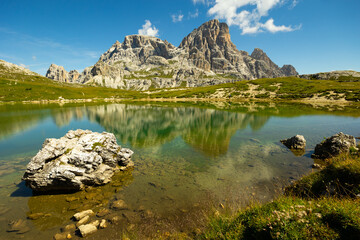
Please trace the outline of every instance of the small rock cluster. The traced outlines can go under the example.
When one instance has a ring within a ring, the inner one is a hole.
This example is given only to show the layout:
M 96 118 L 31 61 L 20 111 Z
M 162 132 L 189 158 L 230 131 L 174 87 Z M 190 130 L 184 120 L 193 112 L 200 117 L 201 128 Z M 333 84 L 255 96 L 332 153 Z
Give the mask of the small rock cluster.
M 115 136 L 111 133 L 104 132 L 100 133 L 79 129 L 74 131 L 70 130 L 65 136 L 59 139 L 46 139 L 41 150 L 31 160 L 23 177 L 27 186 L 31 188 L 36 192 L 63 192 L 78 191 L 83 189 L 87 186 L 94 186 L 103 185 L 111 181 L 111 177 L 118 171 L 123 170 L 134 165 L 130 158 L 133 153 L 130 149 L 122 148 L 117 144 Z
M 319 159 L 326 159 L 337 156 L 343 153 L 350 153 L 351 149 L 358 150 L 356 146 L 356 141 L 355 137 L 340 132 L 340 133 L 334 135 L 326 139 L 321 143 L 316 145 L 314 153 L 312 154 L 312 158 Z M 279 141 L 287 147 L 292 150 L 301 150 L 305 151 L 306 143 L 305 137 L 301 135 L 297 135 L 287 139 Z M 314 164 L 314 168 L 319 168 L 318 164 Z
M 71 219 L 76 223 L 69 224 L 62 228 L 61 227 L 61 232 L 54 235 L 54 240 L 63 240 L 72 238 L 73 235 L 77 235 L 82 237 L 86 237 L 96 232 L 100 229 L 107 228 L 109 224 L 116 224 L 123 220 L 129 220 L 134 218 L 128 213 L 134 212 L 129 209 L 129 206 L 125 202 L 125 200 L 117 199 L 110 204 L 109 208 L 102 208 L 98 210 L 96 214 L 92 209 L 88 209 L 80 212 L 75 213 Z M 145 209 L 138 209 L 137 212 L 150 216 L 151 212 L 146 212 Z M 135 226 L 130 223 L 129 228 Z M 120 215 L 119 212 L 115 213 L 116 211 L 120 211 Z
M 78 222 L 75 224 L 69 224 L 62 228 L 62 233 L 58 233 L 54 235 L 54 239 L 57 240 L 71 239 L 73 234 L 78 230 L 79 235 L 83 237 L 87 237 L 89 235 L 94 233 L 99 229 L 103 229 L 107 227 L 107 222 L 105 219 L 97 220 L 90 221 L 92 216 L 96 214 L 90 209 L 74 214 L 73 219 Z

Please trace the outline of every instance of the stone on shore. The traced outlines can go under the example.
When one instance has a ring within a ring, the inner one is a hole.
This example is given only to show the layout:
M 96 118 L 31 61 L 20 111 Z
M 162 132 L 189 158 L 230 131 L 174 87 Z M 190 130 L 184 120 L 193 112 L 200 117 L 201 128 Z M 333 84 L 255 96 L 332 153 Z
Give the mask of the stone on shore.
M 32 159 L 28 165 L 23 178 L 28 186 L 37 192 L 47 193 L 55 191 L 60 192 L 78 191 L 83 189 L 87 186 L 94 186 L 106 184 L 111 181 L 111 177 L 118 171 L 123 170 L 134 165 L 130 158 L 133 153 L 130 149 L 121 148 L 117 143 L 115 136 L 111 133 L 104 132 L 100 133 L 79 129 L 74 131 L 70 130 L 65 136 L 58 139 L 46 139 L 41 150 Z
M 321 159 L 325 159 L 338 156 L 339 155 L 343 153 L 349 153 L 349 152 L 352 147 L 356 149 L 356 140 L 354 136 L 348 135 L 341 132 L 339 133 L 334 135 L 326 139 L 321 143 L 316 145 L 314 153 L 312 156 L 314 158 Z

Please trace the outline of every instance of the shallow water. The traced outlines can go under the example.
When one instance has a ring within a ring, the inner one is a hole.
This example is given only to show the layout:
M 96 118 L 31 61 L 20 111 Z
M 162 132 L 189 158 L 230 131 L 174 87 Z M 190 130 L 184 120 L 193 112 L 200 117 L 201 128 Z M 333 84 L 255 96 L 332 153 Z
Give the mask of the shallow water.
M 341 131 L 360 137 L 360 115 L 357 108 L 334 107 L 316 108 L 304 105 L 283 104 L 279 105 L 247 103 L 237 104 L 220 103 L 216 106 L 200 104 L 135 104 L 79 105 L 4 105 L 0 107 L 0 239 L 50 239 L 65 225 L 71 223 L 70 217 L 77 211 L 90 208 L 97 211 L 103 208 L 108 208 L 112 201 L 122 198 L 127 204 L 129 209 L 121 211 L 112 211 L 112 216 L 119 215 L 119 222 L 88 237 L 92 239 L 116 239 L 126 236 L 137 238 L 164 236 L 182 232 L 189 235 L 194 229 L 201 228 L 206 222 L 206 216 L 216 211 L 231 211 L 254 201 L 264 202 L 269 201 L 281 192 L 282 187 L 311 171 L 312 160 L 310 156 L 314 147 L 326 137 Z M 114 133 L 120 145 L 134 150 L 133 160 L 136 168 L 116 176 L 110 185 L 89 189 L 84 193 L 36 196 L 20 180 L 28 162 L 37 153 L 46 137 L 60 138 L 69 130 L 78 128 L 110 132 Z M 307 140 L 307 149 L 304 156 L 297 156 L 280 144 L 279 140 L 301 133 Z M 25 233 L 6 232 L 9 221 L 23 219 L 30 230 Z M 41 217 L 31 220 L 26 217 L 35 213 L 42 213 Z

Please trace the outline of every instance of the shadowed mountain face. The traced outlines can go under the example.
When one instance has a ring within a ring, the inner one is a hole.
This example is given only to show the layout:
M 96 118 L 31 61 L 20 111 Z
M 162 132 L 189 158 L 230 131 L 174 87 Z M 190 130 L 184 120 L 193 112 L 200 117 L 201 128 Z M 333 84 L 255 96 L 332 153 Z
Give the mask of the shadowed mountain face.
M 68 73 L 63 67 L 52 64 L 46 74 L 48 78 L 62 82 L 72 82 L 105 86 L 115 88 L 142 90 L 146 90 L 151 87 L 160 88 L 188 86 L 201 86 L 219 84 L 244 79 L 271 78 L 284 76 L 297 75 L 296 69 L 289 64 L 280 69 L 261 49 L 255 49 L 251 55 L 244 51 L 239 51 L 231 41 L 229 29 L 226 23 L 221 23 L 217 20 L 212 20 L 203 24 L 183 39 L 179 47 L 173 45 L 156 37 L 133 35 L 126 36 L 123 43 L 116 41 L 99 59 L 95 65 L 87 68 L 80 74 L 74 70 Z

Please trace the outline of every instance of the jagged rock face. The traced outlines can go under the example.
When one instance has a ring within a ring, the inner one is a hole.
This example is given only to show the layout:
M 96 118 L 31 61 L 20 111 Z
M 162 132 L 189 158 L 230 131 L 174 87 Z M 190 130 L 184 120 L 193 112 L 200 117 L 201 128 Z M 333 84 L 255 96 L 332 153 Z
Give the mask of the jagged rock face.
M 131 36 L 126 36 L 123 43 L 117 41 L 110 49 L 101 56 L 99 60 L 110 65 L 116 63 L 117 61 L 124 62 L 134 62 L 138 64 L 145 64 L 152 61 L 156 64 L 161 63 L 166 64 L 165 60 L 173 58 L 176 54 L 176 48 L 171 44 L 158 38 L 154 37 L 138 35 L 129 35 Z
M 64 68 L 64 67 L 56 65 L 57 64 L 51 64 L 46 74 L 46 77 L 60 82 L 69 82 L 68 73 Z
M 279 67 L 274 63 L 271 60 L 264 51 L 258 48 L 255 48 L 251 55 L 251 57 L 255 59 L 256 60 L 260 60 L 265 62 L 269 67 L 274 69 L 275 70 L 279 70 Z
M 252 79 L 268 77 L 275 77 L 288 76 L 290 75 L 284 72 L 274 63 L 270 59 L 261 49 L 256 48 L 250 56 L 244 51 L 239 51 L 231 41 L 228 25 L 224 23 L 221 23 L 217 20 L 212 20 L 206 23 L 205 23 L 184 38 L 179 48 L 184 48 L 196 67 L 206 70 L 210 70 L 219 73 L 239 73 L 242 79 Z
M 111 181 L 111 178 L 116 171 L 123 170 L 130 166 L 134 166 L 131 160 L 132 151 L 128 149 L 122 148 L 116 143 L 116 139 L 114 135 L 106 132 L 100 133 L 92 132 L 88 130 L 78 130 L 74 131 L 70 130 L 65 136 L 59 139 L 46 139 L 41 150 L 33 157 L 28 165 L 23 178 L 28 186 L 37 192 L 68 191 L 78 191 L 84 189 L 85 186 L 93 186 L 106 184 Z
M 217 20 L 212 20 L 206 23 L 205 23 L 191 33 L 183 39 L 179 47 L 184 49 L 189 54 L 189 58 L 193 60 L 194 65 L 199 68 L 206 70 L 231 70 L 235 71 L 232 63 L 240 61 L 239 56 L 235 56 L 238 52 L 235 45 L 231 42 L 230 38 L 229 29 L 225 23 L 221 23 Z
M 232 82 L 236 76 L 238 80 L 286 76 L 293 72 L 290 66 L 280 69 L 261 49 L 255 49 L 250 57 L 246 51 L 239 51 L 231 41 L 228 27 L 226 23 L 220 23 L 217 19 L 205 23 L 185 37 L 178 48 L 167 42 L 155 37 L 136 35 L 126 36 L 123 43 L 116 41 L 107 52 L 103 54 L 95 65 L 84 70 L 80 75 L 72 71 L 68 73 L 62 68 L 55 65 L 51 65 L 46 76 L 52 79 L 64 82 L 75 82 L 123 89 L 146 90 L 150 88 L 164 88 L 184 86 L 193 87 Z
M 61 82 L 72 83 L 76 83 L 80 77 L 81 76 L 79 72 L 76 70 L 72 70 L 69 72 L 66 71 L 63 66 L 59 66 L 55 64 L 51 64 L 46 74 L 46 76 L 47 78 Z
M 77 82 L 78 78 L 79 80 L 80 75 L 78 71 L 76 70 L 71 70 L 68 74 L 68 76 L 72 83 L 73 82 Z

